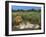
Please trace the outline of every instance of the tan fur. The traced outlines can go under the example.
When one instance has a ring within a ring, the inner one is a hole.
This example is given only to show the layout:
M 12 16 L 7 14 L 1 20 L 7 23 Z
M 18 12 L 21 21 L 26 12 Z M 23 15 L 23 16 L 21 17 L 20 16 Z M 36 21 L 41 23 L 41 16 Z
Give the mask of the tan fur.
M 15 21 L 16 21 L 16 25 L 19 25 L 22 21 L 22 17 L 20 16 L 16 16 Z

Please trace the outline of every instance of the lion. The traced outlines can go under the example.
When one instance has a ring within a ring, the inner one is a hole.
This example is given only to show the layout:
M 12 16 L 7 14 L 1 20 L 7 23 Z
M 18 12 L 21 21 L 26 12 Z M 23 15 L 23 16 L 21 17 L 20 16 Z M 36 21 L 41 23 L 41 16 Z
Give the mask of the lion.
M 18 25 L 23 22 L 21 21 L 23 20 L 21 16 L 16 16 L 15 21 L 16 25 Z

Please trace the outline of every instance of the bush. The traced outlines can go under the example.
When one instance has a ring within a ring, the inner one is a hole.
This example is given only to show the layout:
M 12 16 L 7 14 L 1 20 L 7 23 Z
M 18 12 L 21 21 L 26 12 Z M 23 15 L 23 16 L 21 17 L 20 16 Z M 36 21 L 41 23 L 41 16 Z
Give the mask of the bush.
M 26 13 L 22 14 L 24 13 L 20 14 L 13 13 L 12 15 L 14 19 L 17 15 L 22 17 L 23 21 L 26 22 L 28 21 L 29 22 L 33 24 L 40 24 L 40 18 L 41 14 L 37 12 L 33 12 L 29 14 L 28 13 L 24 14 Z

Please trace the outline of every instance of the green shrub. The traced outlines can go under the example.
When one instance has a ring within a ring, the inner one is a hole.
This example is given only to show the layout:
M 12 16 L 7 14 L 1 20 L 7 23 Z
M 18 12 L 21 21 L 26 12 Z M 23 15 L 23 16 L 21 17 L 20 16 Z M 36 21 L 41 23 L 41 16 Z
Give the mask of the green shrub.
M 40 22 L 40 16 L 41 18 L 40 14 L 41 15 L 39 11 L 39 13 L 37 12 L 30 12 L 30 14 L 28 13 L 25 14 L 25 13 L 20 14 L 12 13 L 12 17 L 14 18 L 18 15 L 22 17 L 24 22 L 25 20 L 27 23 L 27 21 L 33 24 L 40 24 L 39 20 Z

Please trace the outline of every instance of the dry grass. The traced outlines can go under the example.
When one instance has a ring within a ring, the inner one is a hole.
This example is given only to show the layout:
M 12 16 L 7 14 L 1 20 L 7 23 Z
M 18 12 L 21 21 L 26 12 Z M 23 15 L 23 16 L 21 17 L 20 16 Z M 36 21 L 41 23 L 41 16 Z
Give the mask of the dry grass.
M 40 19 L 41 21 L 41 13 L 39 12 L 23 12 L 25 13 L 21 12 L 13 12 L 12 14 L 12 18 L 13 22 L 12 20 L 13 26 L 14 26 L 18 25 L 16 23 L 16 19 L 15 21 L 16 17 L 17 16 L 21 16 L 21 17 L 20 21 L 21 19 L 24 20 L 20 22 L 23 23 L 23 21 L 26 26 L 27 22 L 31 23 L 29 24 L 34 24 L 36 27 L 35 23 L 36 24 L 40 26 L 41 26 Z M 22 26 L 23 26 L 23 25 L 22 24 Z M 13 28 L 14 30 L 14 27 Z

